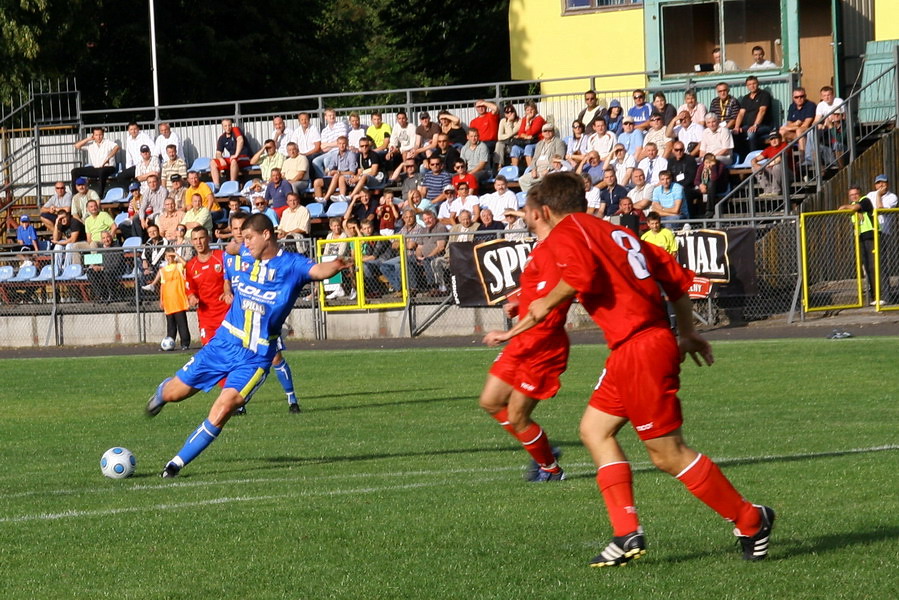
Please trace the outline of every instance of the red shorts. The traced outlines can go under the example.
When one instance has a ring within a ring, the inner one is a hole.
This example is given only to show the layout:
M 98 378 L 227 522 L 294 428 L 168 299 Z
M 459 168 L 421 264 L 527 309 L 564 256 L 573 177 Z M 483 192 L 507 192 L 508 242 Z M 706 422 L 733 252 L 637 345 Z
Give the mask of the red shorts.
M 567 334 L 541 338 L 538 348 L 529 345 L 512 343 L 498 355 L 491 368 L 489 373 L 530 397 L 540 400 L 551 398 L 557 393 L 561 385 L 559 377 L 566 370 L 569 351 L 569 340 Z
M 208 324 L 201 321 L 199 323 L 199 328 L 201 340 L 202 345 L 206 345 L 214 336 L 217 330 L 221 323 L 221 318 L 217 323 L 213 324 Z
M 246 168 L 250 166 L 250 159 L 245 156 L 239 156 L 235 157 L 224 157 L 219 159 L 215 159 L 211 162 L 221 171 L 226 170 L 230 167 L 231 163 L 236 160 L 239 168 L 242 169 Z
M 676 339 L 669 329 L 658 327 L 644 330 L 611 352 L 590 401 L 589 405 L 603 412 L 628 419 L 641 439 L 646 440 L 663 436 L 679 428 L 683 422 L 680 403 L 677 393 L 679 389 L 680 353 Z

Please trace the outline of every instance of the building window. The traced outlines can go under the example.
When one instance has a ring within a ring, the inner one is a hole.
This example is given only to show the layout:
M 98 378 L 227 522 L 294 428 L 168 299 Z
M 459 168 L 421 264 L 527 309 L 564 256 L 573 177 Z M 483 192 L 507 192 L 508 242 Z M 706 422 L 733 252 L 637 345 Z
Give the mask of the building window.
M 576 14 L 600 9 L 613 8 L 632 7 L 643 4 L 643 0 L 563 0 L 563 14 Z
M 779 69 L 782 63 L 780 0 L 707 0 L 699 2 L 662 5 L 661 10 L 661 31 L 664 75 L 680 75 L 688 73 L 709 73 L 725 71 L 744 71 L 758 69 Z

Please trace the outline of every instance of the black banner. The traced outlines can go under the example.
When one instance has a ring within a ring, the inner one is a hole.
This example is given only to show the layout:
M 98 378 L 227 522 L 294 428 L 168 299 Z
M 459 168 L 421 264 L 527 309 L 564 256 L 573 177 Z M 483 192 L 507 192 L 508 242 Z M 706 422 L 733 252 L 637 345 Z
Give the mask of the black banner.
M 707 278 L 711 283 L 711 296 L 716 297 L 743 296 L 758 293 L 755 266 L 755 231 L 751 228 L 732 228 L 725 230 L 695 230 L 677 233 L 678 261 L 695 272 L 700 281 Z M 500 303 L 518 287 L 519 276 L 533 246 L 533 242 L 494 240 L 484 243 L 459 242 L 451 244 L 450 265 L 452 276 L 452 290 L 456 304 L 463 306 L 491 306 Z

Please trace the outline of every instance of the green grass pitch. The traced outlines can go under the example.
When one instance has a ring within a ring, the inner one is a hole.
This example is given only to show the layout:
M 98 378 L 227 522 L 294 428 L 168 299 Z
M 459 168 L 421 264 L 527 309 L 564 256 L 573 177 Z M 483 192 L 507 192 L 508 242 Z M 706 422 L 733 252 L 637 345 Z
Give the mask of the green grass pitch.
M 649 548 L 647 556 L 621 569 L 590 569 L 585 563 L 607 543 L 610 532 L 589 457 L 577 438 L 577 423 L 607 351 L 597 346 L 575 346 L 561 394 L 539 406 L 535 416 L 563 452 L 569 480 L 560 484 L 528 485 L 519 476 L 528 456 L 512 438 L 477 408 L 477 396 L 495 351 L 487 349 L 288 352 L 304 411 L 291 416 L 274 373 L 248 406 L 249 416 L 232 420 L 217 441 L 175 480 L 161 480 L 157 474 L 207 412 L 213 396 L 200 394 L 147 420 L 141 411 L 154 385 L 183 365 L 185 354 L 4 361 L 0 405 L 0 598 L 221 599 L 574 599 L 814 599 L 899 597 L 899 547 L 897 342 L 896 338 L 779 340 L 716 343 L 717 365 L 701 369 L 685 362 L 682 394 L 688 443 L 715 459 L 748 499 L 772 505 L 778 513 L 769 561 L 742 562 L 730 525 L 689 495 L 679 482 L 651 468 L 631 429 L 620 436 L 635 467 L 635 489 Z M 101 476 L 98 458 L 115 444 L 132 449 L 139 463 L 134 478 L 114 482 Z

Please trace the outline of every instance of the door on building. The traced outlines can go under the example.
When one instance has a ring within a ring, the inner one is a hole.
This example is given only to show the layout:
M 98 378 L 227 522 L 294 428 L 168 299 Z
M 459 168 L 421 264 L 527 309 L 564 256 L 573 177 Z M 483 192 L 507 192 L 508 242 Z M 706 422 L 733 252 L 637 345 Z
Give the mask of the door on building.
M 799 53 L 802 72 L 801 83 L 806 89 L 810 99 L 817 102 L 820 88 L 824 86 L 831 86 L 838 90 L 840 89 L 835 80 L 835 54 L 837 33 L 834 29 L 834 0 L 799 0 Z

